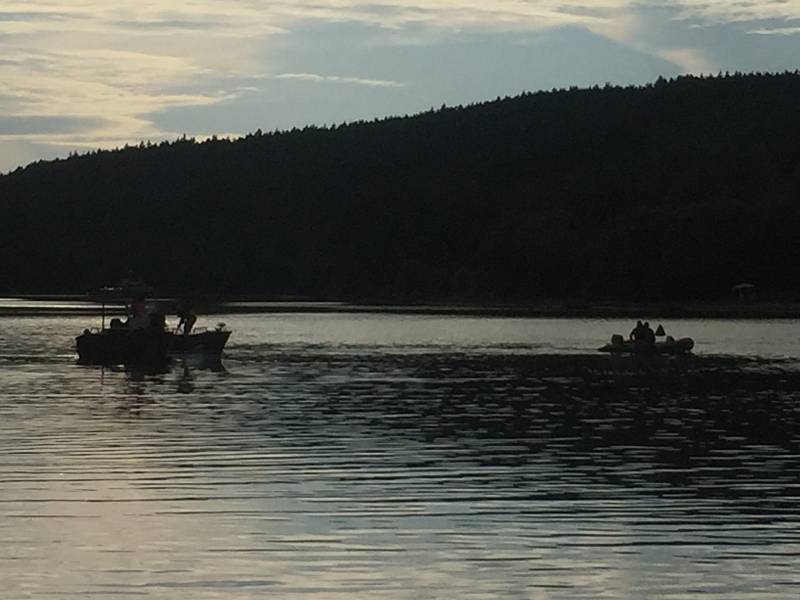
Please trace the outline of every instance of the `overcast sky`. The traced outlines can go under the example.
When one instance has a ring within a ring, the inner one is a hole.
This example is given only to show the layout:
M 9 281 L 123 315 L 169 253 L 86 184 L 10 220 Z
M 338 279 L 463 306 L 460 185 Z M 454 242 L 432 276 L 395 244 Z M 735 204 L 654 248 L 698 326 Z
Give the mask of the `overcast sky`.
M 406 0 L 2 0 L 0 16 L 0 173 L 39 159 L 151 140 L 191 136 L 235 136 L 249 132 L 416 113 L 427 108 L 486 100 L 530 90 L 609 83 L 643 83 L 683 73 L 715 73 L 721 71 L 779 71 L 800 69 L 800 0 Z

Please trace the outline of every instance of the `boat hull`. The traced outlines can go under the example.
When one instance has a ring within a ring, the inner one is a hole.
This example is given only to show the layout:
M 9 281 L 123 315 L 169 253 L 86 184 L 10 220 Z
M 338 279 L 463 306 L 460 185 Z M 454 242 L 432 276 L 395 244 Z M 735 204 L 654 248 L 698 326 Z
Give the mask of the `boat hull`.
M 168 342 L 166 333 L 141 330 L 131 332 L 111 329 L 100 332 L 85 332 L 76 338 L 76 348 L 81 364 L 156 364 L 168 362 Z
M 661 342 L 657 342 L 653 347 L 632 341 L 626 341 L 614 343 L 608 343 L 597 350 L 614 354 L 626 354 L 649 355 L 655 354 L 680 355 L 690 353 L 694 346 L 694 341 L 690 338 L 680 338 L 682 339 Z
M 207 331 L 184 335 L 163 331 L 138 330 L 134 331 L 107 329 L 100 332 L 85 332 L 76 338 L 76 348 L 81 364 L 103 364 L 107 365 L 120 364 L 161 364 L 169 362 L 171 356 L 176 355 L 196 354 L 219 357 L 232 332 L 220 330 Z
M 187 335 L 175 334 L 168 334 L 168 352 L 172 354 L 199 354 L 211 356 L 221 354 L 231 334 L 231 331 L 219 330 L 207 331 Z

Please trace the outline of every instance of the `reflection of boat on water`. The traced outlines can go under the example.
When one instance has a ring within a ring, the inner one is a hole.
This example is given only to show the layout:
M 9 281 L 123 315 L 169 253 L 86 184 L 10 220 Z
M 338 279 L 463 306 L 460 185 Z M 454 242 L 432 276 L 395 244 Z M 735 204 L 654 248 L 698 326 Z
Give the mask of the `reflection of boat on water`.
M 223 375 L 228 373 L 220 355 L 215 356 L 199 354 L 185 354 L 179 356 L 175 356 L 173 360 L 163 363 L 135 363 L 125 364 L 81 363 L 87 366 L 93 366 L 101 369 L 103 374 L 110 373 L 125 374 L 129 380 L 140 381 L 151 376 L 160 376 L 180 372 L 180 380 L 192 380 L 194 372 L 209 372 Z
M 675 339 L 668 335 L 664 341 L 655 342 L 654 344 L 647 344 L 632 340 L 624 340 L 623 336 L 616 334 L 612 336 L 611 341 L 598 349 L 600 351 L 615 354 L 626 354 L 649 355 L 655 354 L 678 355 L 690 353 L 694 346 L 694 341 L 690 338 L 685 338 Z
M 174 330 L 167 328 L 165 316 L 159 306 L 147 306 L 144 299 L 150 289 L 137 282 L 124 281 L 120 287 L 103 289 L 97 299 L 103 305 L 102 322 L 100 329 L 87 329 L 75 339 L 80 362 L 86 364 L 156 364 L 169 362 L 171 355 L 197 354 L 207 356 L 220 356 L 231 334 L 221 322 L 215 329 L 193 328 L 196 318 L 178 303 L 178 312 L 181 318 Z M 126 310 L 126 320 L 112 318 L 108 328 L 105 323 L 105 307 L 106 303 L 123 303 Z

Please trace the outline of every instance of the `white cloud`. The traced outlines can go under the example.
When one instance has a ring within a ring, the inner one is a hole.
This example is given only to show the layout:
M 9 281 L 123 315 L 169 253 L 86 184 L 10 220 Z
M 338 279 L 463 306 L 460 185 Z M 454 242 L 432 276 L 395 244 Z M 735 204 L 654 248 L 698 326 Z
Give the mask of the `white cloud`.
M 372 79 L 353 77 L 334 76 L 328 75 L 327 76 L 309 73 L 282 73 L 273 76 L 274 79 L 281 79 L 296 80 L 325 83 L 338 83 L 360 85 L 370 87 L 406 87 L 406 84 L 397 81 Z
M 94 119 L 99 123 L 78 133 L 49 134 L 45 132 L 19 133 L 1 136 L 6 139 L 26 139 L 32 141 L 71 144 L 91 147 L 116 145 L 120 142 L 163 136 L 163 132 L 156 130 L 146 118 L 146 114 L 169 107 L 201 105 L 217 102 L 226 97 L 224 93 L 207 92 L 198 94 L 172 92 L 163 85 L 163 81 L 173 81 L 206 75 L 207 71 L 182 59 L 120 50 L 102 50 L 90 48 L 58 51 L 19 50 L 13 58 L 0 64 L 0 75 L 6 87 L 6 93 L 0 100 L 0 108 L 5 116 L 28 117 L 56 117 Z
M 208 3 L 93 1 L 52 1 L 33 0 L 24 3 L 6 2 L 0 9 L 0 77 L 4 84 L 4 92 L 0 97 L 0 113 L 9 117 L 32 118 L 60 117 L 96 123 L 78 132 L 49 133 L 37 130 L 0 135 L 0 139 L 46 143 L 71 147 L 108 147 L 145 139 L 156 139 L 173 136 L 174 132 L 159 130 L 148 118 L 149 114 L 175 107 L 208 105 L 226 100 L 238 92 L 226 92 L 215 87 L 221 79 L 259 70 L 260 65 L 250 57 L 251 49 L 243 40 L 280 32 L 278 28 L 253 17 L 252 11 L 230 10 Z
M 800 34 L 800 27 L 786 27 L 782 28 L 764 28 L 752 30 L 747 33 L 757 35 L 767 35 L 790 36 L 796 35 Z
M 674 0 L 675 4 L 681 8 L 683 18 L 700 19 L 713 23 L 724 23 L 779 19 L 791 19 L 800 17 L 800 0 Z
M 703 52 L 694 48 L 666 48 L 658 51 L 658 55 L 679 67 L 684 73 L 701 74 L 705 74 L 712 73 L 718 70 L 715 64 L 705 56 Z

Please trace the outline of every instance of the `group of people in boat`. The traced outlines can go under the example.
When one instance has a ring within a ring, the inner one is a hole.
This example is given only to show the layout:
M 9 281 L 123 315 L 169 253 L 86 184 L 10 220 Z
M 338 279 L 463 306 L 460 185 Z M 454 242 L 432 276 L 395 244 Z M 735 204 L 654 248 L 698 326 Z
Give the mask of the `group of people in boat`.
M 666 336 L 663 326 L 659 325 L 655 332 L 651 327 L 648 321 L 643 323 L 640 319 L 632 330 L 629 337 L 633 342 L 640 346 L 651 348 L 655 347 L 656 337 Z
M 143 297 L 136 297 L 127 308 L 128 317 L 125 321 L 118 318 L 111 319 L 110 329 L 126 329 L 130 331 L 140 330 L 161 331 L 166 330 L 166 315 L 157 308 L 148 310 Z M 189 304 L 186 300 L 178 300 L 176 313 L 179 319 L 175 332 L 189 335 L 197 319 L 196 315 L 192 311 Z

